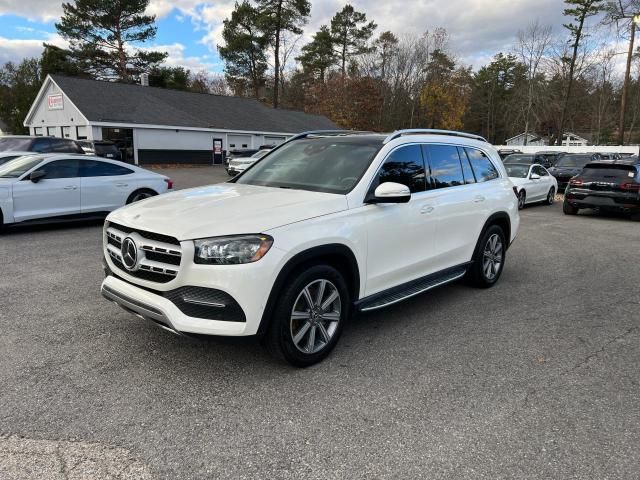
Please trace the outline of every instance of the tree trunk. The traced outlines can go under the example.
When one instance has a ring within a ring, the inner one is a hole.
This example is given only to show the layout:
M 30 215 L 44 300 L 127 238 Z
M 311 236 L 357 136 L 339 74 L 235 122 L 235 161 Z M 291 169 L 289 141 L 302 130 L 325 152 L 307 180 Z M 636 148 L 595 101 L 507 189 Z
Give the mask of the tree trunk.
M 120 27 L 121 19 L 121 11 L 118 15 L 116 29 L 116 38 L 118 49 L 117 53 L 118 57 L 118 74 L 120 78 L 123 82 L 129 82 L 129 77 L 127 69 L 127 60 L 126 53 L 124 49 L 124 44 L 122 40 L 122 36 Z
M 625 74 L 621 98 L 620 112 L 618 132 L 618 141 L 619 145 L 624 145 L 625 119 L 627 97 L 629 81 L 630 81 L 630 71 L 633 52 L 636 26 L 632 18 L 631 25 L 631 32 Z
M 347 39 L 345 38 L 343 39 L 342 50 L 342 56 L 341 67 L 342 77 L 344 77 L 346 73 L 346 59 Z
M 274 52 L 275 58 L 274 86 L 273 105 L 274 108 L 278 108 L 279 102 L 280 73 L 280 60 L 279 56 L 280 48 L 281 21 L 282 13 L 282 0 L 277 3 L 276 15 L 275 38 Z

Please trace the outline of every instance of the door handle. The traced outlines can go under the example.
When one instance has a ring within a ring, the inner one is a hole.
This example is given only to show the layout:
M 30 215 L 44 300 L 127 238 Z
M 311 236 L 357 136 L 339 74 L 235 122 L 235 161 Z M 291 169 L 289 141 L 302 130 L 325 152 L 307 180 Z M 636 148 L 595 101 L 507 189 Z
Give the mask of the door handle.
M 422 207 L 420 211 L 421 214 L 426 214 L 431 213 L 434 209 L 434 207 L 430 205 L 426 205 Z
M 76 190 L 77 188 L 77 186 L 75 186 L 71 185 L 73 186 L 68 186 L 64 187 L 64 190 Z
M 481 195 L 476 195 L 478 196 L 474 197 L 474 202 L 477 203 L 483 202 L 485 199 L 485 197 Z

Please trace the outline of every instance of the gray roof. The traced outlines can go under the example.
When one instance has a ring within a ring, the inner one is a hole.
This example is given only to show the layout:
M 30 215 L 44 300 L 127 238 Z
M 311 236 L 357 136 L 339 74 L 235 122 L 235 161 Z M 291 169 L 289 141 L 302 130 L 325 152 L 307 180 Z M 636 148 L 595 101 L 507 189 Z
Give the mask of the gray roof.
M 54 81 L 89 121 L 102 122 L 145 124 L 266 132 L 296 133 L 307 130 L 336 129 L 336 125 L 324 116 L 297 111 L 271 108 L 254 99 L 196 93 L 130 84 L 126 84 L 52 75 Z

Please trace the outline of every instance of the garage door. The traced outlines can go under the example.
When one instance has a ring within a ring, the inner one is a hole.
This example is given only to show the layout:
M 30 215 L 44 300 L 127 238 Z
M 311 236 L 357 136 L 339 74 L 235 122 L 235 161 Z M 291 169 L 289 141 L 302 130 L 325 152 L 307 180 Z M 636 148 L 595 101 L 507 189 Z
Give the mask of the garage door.
M 282 136 L 265 136 L 265 144 L 268 145 L 279 145 L 284 142 L 286 138 Z
M 228 150 L 236 149 L 251 148 L 252 144 L 252 139 L 250 135 L 228 135 Z

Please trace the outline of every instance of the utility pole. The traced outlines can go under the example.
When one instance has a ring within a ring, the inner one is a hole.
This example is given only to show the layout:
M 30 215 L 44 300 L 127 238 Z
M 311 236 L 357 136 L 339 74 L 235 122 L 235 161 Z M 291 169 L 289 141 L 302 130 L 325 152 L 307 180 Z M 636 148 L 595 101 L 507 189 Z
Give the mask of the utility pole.
M 624 145 L 625 121 L 626 105 L 628 90 L 630 79 L 630 71 L 634 48 L 635 34 L 636 26 L 640 21 L 640 14 L 636 14 L 631 18 L 630 27 L 630 37 L 625 74 L 621 98 L 618 132 L 618 141 L 619 145 Z

